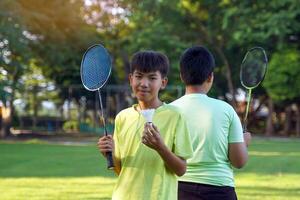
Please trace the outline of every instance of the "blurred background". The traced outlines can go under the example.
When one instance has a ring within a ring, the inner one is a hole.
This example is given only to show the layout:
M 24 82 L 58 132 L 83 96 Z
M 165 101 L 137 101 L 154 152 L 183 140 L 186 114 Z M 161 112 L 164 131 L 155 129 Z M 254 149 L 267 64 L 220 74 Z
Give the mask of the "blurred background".
M 169 57 L 171 65 L 168 88 L 160 93 L 162 99 L 168 103 L 184 94 L 184 88 L 179 79 L 179 57 L 185 49 L 194 45 L 203 45 L 212 51 L 216 59 L 215 82 L 209 96 L 221 99 L 231 104 L 242 118 L 245 111 L 245 99 L 246 93 L 239 80 L 239 69 L 245 53 L 253 46 L 260 46 L 265 49 L 269 58 L 268 72 L 263 83 L 255 89 L 248 118 L 248 128 L 254 135 L 249 151 L 249 160 L 246 167 L 240 170 L 234 169 L 238 197 L 242 200 L 299 200 L 300 194 L 300 44 L 300 2 L 296 0 L 271 0 L 249 1 L 224 0 L 50 0 L 0 0 L 0 171 L 0 200 L 18 200 L 22 199 L 39 200 L 110 199 L 116 178 L 113 172 L 106 169 L 106 161 L 97 150 L 96 143 L 103 130 L 99 115 L 99 105 L 97 93 L 85 90 L 81 84 L 80 73 L 81 58 L 86 49 L 95 43 L 104 45 L 111 54 L 113 62 L 113 71 L 108 83 L 101 91 L 109 132 L 113 131 L 114 118 L 120 110 L 136 103 L 128 83 L 129 64 L 132 54 L 140 50 L 154 50 L 163 52 Z
M 83 90 L 80 77 L 80 64 L 83 53 L 91 45 L 97 43 L 103 44 L 111 54 L 113 61 L 113 71 L 108 83 L 102 91 L 105 113 L 108 118 L 110 131 L 112 130 L 114 117 L 122 109 L 129 106 L 135 102 L 128 84 L 129 63 L 132 54 L 137 51 L 150 49 L 163 52 L 170 58 L 171 70 L 169 76 L 169 87 L 161 93 L 161 98 L 168 103 L 184 94 L 184 88 L 179 79 L 178 62 L 182 52 L 193 45 L 204 45 L 212 51 L 216 58 L 215 81 L 214 86 L 209 95 L 229 102 L 242 117 L 245 110 L 245 91 L 239 82 L 239 70 L 243 57 L 247 50 L 254 46 L 261 46 L 265 49 L 269 58 L 269 64 L 266 78 L 261 86 L 255 89 L 248 122 L 248 129 L 257 135 L 276 136 L 300 136 L 300 49 L 300 2 L 293 0 L 252 1 L 214 0 L 146 0 L 140 1 L 128 0 L 0 0 L 0 125 L 2 137 L 21 134 L 102 134 L 102 125 L 99 119 L 97 93 Z

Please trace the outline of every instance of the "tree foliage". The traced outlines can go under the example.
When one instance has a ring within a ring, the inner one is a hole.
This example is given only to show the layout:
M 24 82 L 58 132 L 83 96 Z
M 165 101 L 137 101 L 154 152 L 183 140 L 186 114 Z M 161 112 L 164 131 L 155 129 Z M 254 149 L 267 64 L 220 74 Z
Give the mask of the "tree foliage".
M 32 71 L 32 61 L 46 79 L 57 86 L 63 86 L 59 95 L 64 101 L 69 95 L 68 86 L 80 84 L 79 68 L 82 55 L 89 46 L 95 43 L 102 43 L 111 53 L 113 60 L 113 72 L 109 83 L 126 84 L 129 71 L 129 61 L 132 54 L 136 51 L 150 49 L 161 51 L 167 55 L 171 62 L 170 84 L 179 84 L 178 60 L 183 50 L 193 45 L 203 45 L 208 47 L 216 57 L 215 82 L 212 94 L 218 96 L 234 95 L 236 88 L 240 87 L 239 78 L 239 67 L 245 52 L 252 46 L 261 46 L 265 48 L 270 60 L 270 64 L 265 83 L 260 89 L 255 91 L 259 95 L 267 93 L 278 103 L 284 104 L 286 100 L 294 102 L 299 98 L 299 81 L 297 77 L 299 70 L 299 64 L 300 8 L 298 1 L 290 0 L 255 1 L 213 0 L 146 0 L 142 1 L 132 0 L 67 0 L 63 1 L 59 0 L 0 0 L 0 69 L 1 73 L 0 88 L 1 96 L 13 100 L 15 91 L 21 94 L 24 84 L 23 77 L 28 77 Z M 74 96 L 79 102 L 79 97 L 83 95 L 83 90 L 72 90 Z M 289 92 L 292 84 L 294 89 Z
M 269 94 L 273 99 L 275 101 L 279 102 L 290 101 L 297 98 L 300 98 L 300 75 L 299 77 L 300 71 L 300 52 L 295 49 L 285 49 L 280 51 L 273 54 L 271 61 L 268 68 L 268 75 L 265 80 L 263 84 L 266 88 Z
M 31 46 L 41 64 L 41 66 L 45 75 L 54 79 L 57 84 L 64 85 L 76 84 L 80 82 L 80 78 L 78 73 L 82 54 L 87 47 L 97 41 L 97 39 L 94 28 L 84 22 L 81 10 L 83 6 L 83 1 L 63 1 L 55 0 L 51 1 L 43 0 L 38 1 L 34 0 L 17 0 L 21 8 L 19 15 L 24 16 L 23 22 L 27 30 L 36 37 L 35 41 L 31 43 Z

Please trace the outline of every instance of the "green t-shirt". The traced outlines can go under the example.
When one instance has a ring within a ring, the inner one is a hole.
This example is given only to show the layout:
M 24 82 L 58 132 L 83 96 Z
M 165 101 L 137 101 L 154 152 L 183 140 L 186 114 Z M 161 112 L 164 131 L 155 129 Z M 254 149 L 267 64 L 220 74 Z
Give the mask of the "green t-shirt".
M 115 146 L 115 157 L 121 160 L 121 164 L 122 168 L 113 192 L 112 199 L 117 200 L 173 200 L 177 199 L 177 176 L 166 167 L 162 159 L 156 151 L 141 143 L 141 139 L 144 127 L 145 121 L 144 117 L 134 108 L 137 106 L 133 106 L 122 111 L 117 116 L 115 122 L 114 138 Z M 192 156 L 192 148 L 190 139 L 185 122 L 177 110 L 174 106 L 164 104 L 155 110 L 153 122 L 158 128 L 163 139 L 168 148 L 172 150 L 176 155 L 186 159 Z
M 243 142 L 243 132 L 240 120 L 233 108 L 230 105 L 223 101 L 211 98 L 204 94 L 188 94 L 171 103 L 173 105 L 179 108 L 185 119 L 190 133 L 194 152 L 193 157 L 187 160 L 187 170 L 184 176 L 180 177 L 181 181 L 200 183 L 219 186 L 229 186 L 234 187 L 233 170 L 228 158 L 228 149 L 229 143 L 234 143 Z

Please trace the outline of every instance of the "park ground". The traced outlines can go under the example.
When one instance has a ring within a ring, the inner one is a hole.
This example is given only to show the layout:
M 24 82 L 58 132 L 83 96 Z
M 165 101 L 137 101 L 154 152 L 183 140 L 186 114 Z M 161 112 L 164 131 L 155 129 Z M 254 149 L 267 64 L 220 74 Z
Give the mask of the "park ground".
M 77 137 L 73 138 L 63 137 L 53 137 L 34 139 L 30 138 L 22 139 L 13 138 L 0 141 L 0 200 L 17 200 L 21 199 L 40 200 L 67 200 L 71 199 L 98 200 L 110 199 L 113 187 L 117 177 L 112 172 L 107 170 L 105 160 L 100 156 L 96 146 L 97 137 Z M 295 138 L 254 138 L 252 143 L 249 149 L 250 159 L 246 167 L 240 170 L 235 170 L 236 190 L 240 200 L 283 200 L 287 199 L 292 200 L 300 200 L 300 140 Z

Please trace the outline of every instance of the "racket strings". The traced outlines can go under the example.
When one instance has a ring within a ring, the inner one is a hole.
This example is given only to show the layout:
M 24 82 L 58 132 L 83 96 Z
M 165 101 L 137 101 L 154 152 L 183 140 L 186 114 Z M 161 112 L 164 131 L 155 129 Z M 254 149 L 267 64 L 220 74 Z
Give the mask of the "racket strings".
M 254 50 L 249 52 L 248 52 L 242 64 L 241 73 L 241 78 L 242 82 L 246 87 L 251 88 L 256 87 L 263 79 L 265 75 L 267 66 L 266 57 L 263 51 L 261 50 Z
M 81 70 L 82 76 L 82 81 L 85 86 L 86 87 L 91 90 L 95 90 L 100 88 L 104 85 L 108 78 L 110 74 L 110 59 L 106 52 L 102 51 L 98 47 L 94 47 L 87 52 L 84 58 L 82 65 L 82 72 Z

